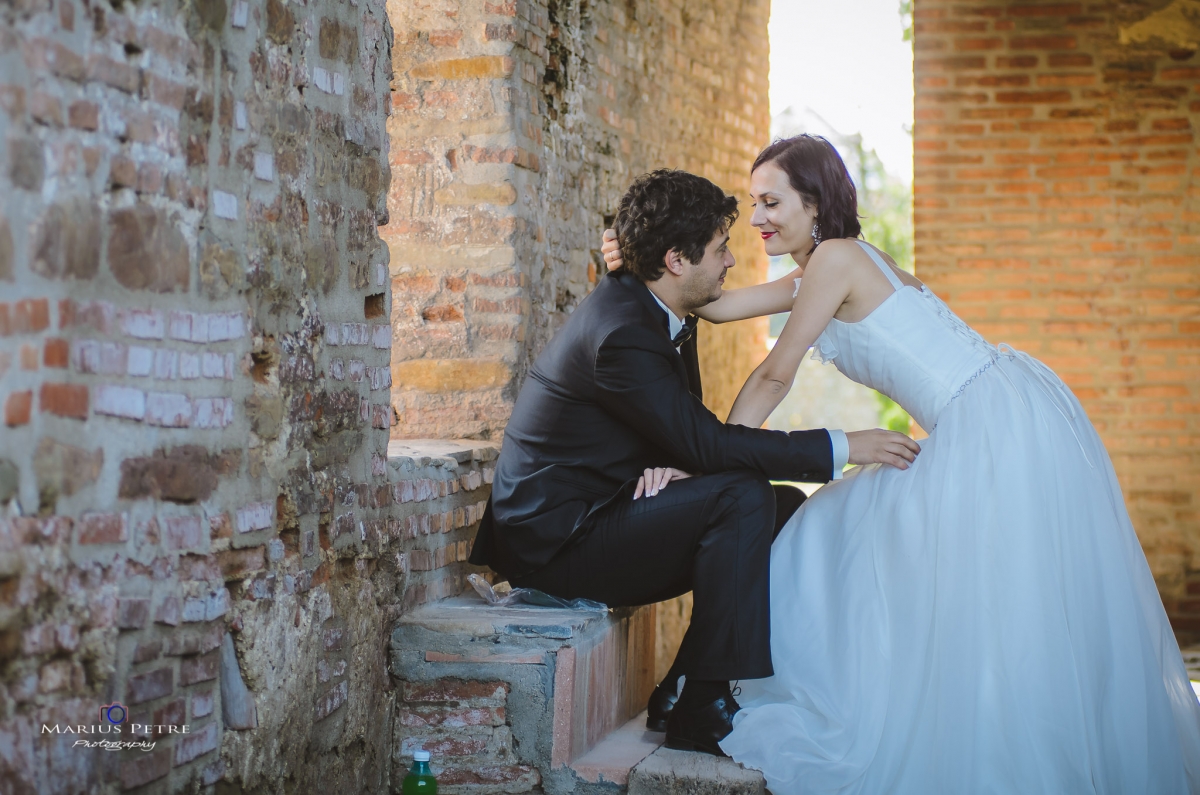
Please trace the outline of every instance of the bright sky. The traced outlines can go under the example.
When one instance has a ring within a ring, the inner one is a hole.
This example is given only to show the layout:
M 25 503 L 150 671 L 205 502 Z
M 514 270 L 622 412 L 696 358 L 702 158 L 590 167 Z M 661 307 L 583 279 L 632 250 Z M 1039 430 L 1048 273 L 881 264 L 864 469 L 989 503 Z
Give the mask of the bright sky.
M 862 133 L 864 148 L 875 149 L 889 172 L 911 183 L 912 175 L 912 138 L 906 130 L 911 129 L 913 110 L 912 43 L 903 41 L 898 0 L 773 0 L 770 21 L 770 107 L 773 117 L 792 105 L 799 113 L 809 107 L 842 134 Z

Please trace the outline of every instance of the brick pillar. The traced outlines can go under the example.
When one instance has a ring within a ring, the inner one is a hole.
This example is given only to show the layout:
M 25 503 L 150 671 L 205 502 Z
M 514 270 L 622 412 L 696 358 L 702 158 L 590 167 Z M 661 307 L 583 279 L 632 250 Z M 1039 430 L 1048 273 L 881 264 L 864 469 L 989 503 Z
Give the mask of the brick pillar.
M 381 231 L 390 248 L 394 306 L 393 401 L 399 418 L 394 437 L 499 437 L 528 365 L 596 281 L 600 235 L 632 177 L 656 167 L 673 166 L 705 175 L 745 199 L 751 161 L 768 136 L 766 37 L 767 0 L 741 4 L 727 19 L 721 3 L 689 4 L 688 9 L 665 0 L 636 7 L 602 3 L 583 13 L 575 3 L 524 1 L 470 4 L 451 17 L 409 4 L 393 4 L 395 76 L 392 84 L 390 224 Z M 701 342 L 709 405 L 724 416 L 745 377 L 764 354 L 765 323 L 706 329 Z M 766 257 L 745 220 L 736 226 L 733 247 L 740 263 L 731 276 L 733 284 L 753 284 L 765 278 Z
M 1197 38 L 1170 22 L 1170 8 L 1155 12 L 1152 4 L 1012 3 L 918 0 L 915 10 L 915 216 L 917 273 L 992 342 L 1006 341 L 1041 358 L 1067 381 L 1096 425 L 1114 461 L 1132 518 L 1170 611 L 1183 592 L 1187 572 L 1200 568 L 1196 490 L 1200 483 L 1200 255 L 1200 196 L 1192 184 L 1199 162 L 1194 130 L 1200 115 L 1200 61 L 1185 43 Z

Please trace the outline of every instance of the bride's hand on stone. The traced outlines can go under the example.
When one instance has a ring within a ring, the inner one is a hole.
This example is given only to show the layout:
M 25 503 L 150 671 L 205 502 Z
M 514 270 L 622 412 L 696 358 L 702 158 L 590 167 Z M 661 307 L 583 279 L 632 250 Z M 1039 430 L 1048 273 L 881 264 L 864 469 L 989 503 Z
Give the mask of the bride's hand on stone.
M 862 465 L 876 463 L 887 464 L 902 470 L 908 468 L 920 452 L 920 445 L 908 436 L 897 432 L 877 429 L 846 433 L 849 449 L 849 464 Z
M 623 265 L 623 261 L 618 240 L 617 234 L 614 229 L 609 228 L 604 231 L 601 251 L 609 271 L 620 269 Z
M 635 500 L 639 499 L 644 493 L 646 497 L 656 496 L 671 481 L 693 477 L 688 473 L 677 469 L 669 468 L 647 468 L 639 479 L 633 498 Z

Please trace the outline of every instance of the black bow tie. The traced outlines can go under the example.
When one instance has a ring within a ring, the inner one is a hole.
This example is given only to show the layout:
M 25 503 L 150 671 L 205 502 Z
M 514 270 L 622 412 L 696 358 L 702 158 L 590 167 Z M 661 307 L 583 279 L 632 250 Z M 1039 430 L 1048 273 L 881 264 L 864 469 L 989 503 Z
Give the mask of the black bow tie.
M 685 320 L 682 328 L 678 334 L 673 338 L 672 342 L 675 347 L 679 347 L 684 343 L 691 339 L 695 333 L 697 320 L 695 315 L 689 315 Z

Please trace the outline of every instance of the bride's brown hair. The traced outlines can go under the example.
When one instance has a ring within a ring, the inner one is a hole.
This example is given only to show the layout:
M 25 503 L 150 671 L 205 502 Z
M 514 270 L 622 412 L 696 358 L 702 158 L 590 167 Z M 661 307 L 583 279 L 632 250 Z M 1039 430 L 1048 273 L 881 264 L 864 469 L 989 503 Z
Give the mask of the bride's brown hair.
M 790 184 L 800 195 L 806 206 L 819 208 L 816 219 L 819 226 L 820 239 L 853 238 L 862 235 L 857 208 L 857 195 L 855 187 L 844 163 L 834 147 L 824 137 L 807 134 L 801 134 L 787 139 L 778 139 L 760 152 L 753 165 L 752 172 L 765 163 L 772 162 L 786 174 Z

